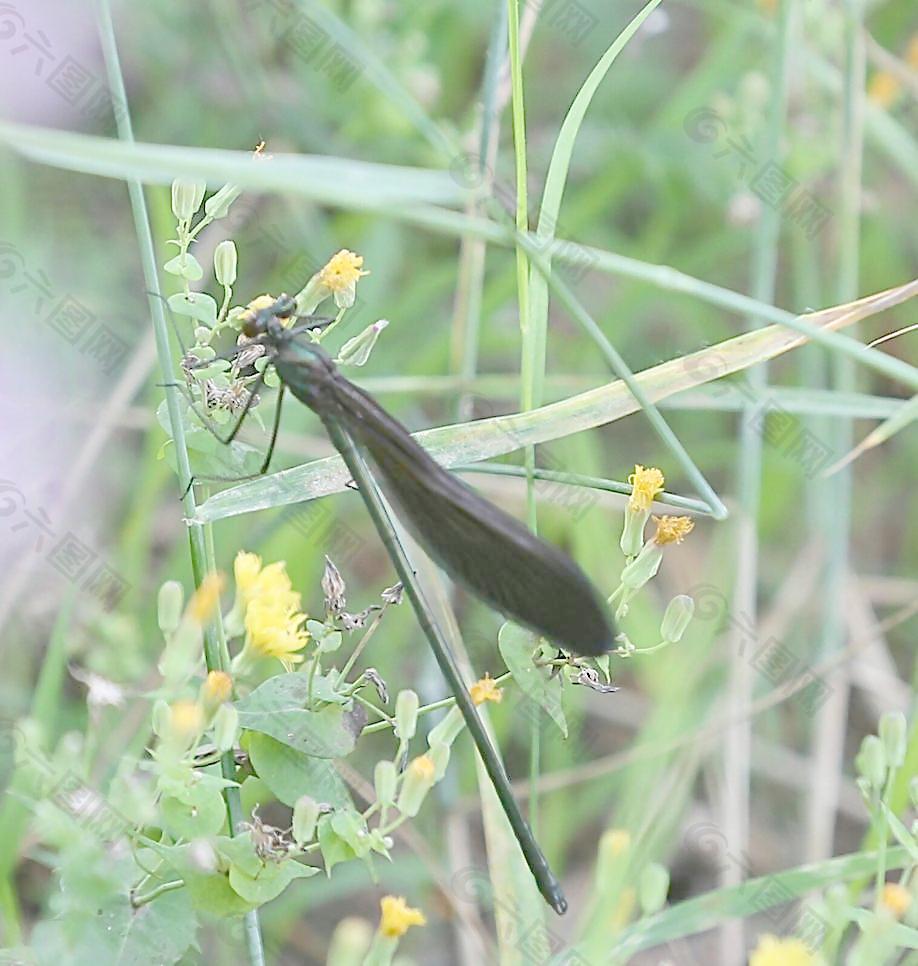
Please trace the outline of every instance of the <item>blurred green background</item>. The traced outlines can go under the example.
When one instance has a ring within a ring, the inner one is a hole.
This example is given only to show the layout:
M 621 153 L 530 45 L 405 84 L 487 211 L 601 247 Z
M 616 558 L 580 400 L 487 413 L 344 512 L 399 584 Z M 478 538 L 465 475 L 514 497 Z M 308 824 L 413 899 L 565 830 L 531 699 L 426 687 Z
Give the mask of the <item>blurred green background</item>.
M 768 366 L 773 393 L 744 376 L 666 405 L 665 417 L 732 513 L 725 523 L 702 517 L 629 616 L 625 629 L 633 641 L 650 644 L 670 596 L 695 592 L 700 614 L 681 644 L 643 662 L 612 661 L 620 691 L 612 696 L 568 688 L 570 739 L 543 727 L 538 835 L 570 894 L 573 914 L 551 927 L 562 946 L 586 912 L 597 843 L 606 828 L 626 828 L 645 855 L 672 869 L 671 903 L 725 882 L 859 849 L 868 820 L 852 781 L 852 756 L 881 713 L 911 704 L 915 620 L 883 630 L 880 621 L 916 600 L 915 433 L 905 431 L 826 481 L 755 427 L 764 400 L 788 407 L 782 388 L 799 389 L 797 415 L 835 460 L 913 390 L 819 348 L 805 347 Z M 916 11 L 906 0 L 843 6 L 818 0 L 788 4 L 702 2 L 662 4 L 618 59 L 593 99 L 577 138 L 556 235 L 651 265 L 664 265 L 739 293 L 755 294 L 762 247 L 757 225 L 773 205 L 763 170 L 821 206 L 815 222 L 781 218 L 772 303 L 797 314 L 905 283 L 916 275 Z M 53 625 L 65 613 L 69 665 L 99 673 L 125 688 L 126 705 L 108 710 L 93 770 L 103 776 L 145 724 L 144 691 L 162 644 L 154 617 L 157 588 L 167 578 L 190 584 L 188 548 L 175 477 L 159 455 L 165 436 L 152 415 L 162 396 L 130 207 L 123 182 L 46 167 L 0 148 L 0 295 L 4 309 L 0 470 L 4 534 L 0 580 L 3 717 L 26 714 Z M 268 154 L 301 153 L 452 171 L 462 187 L 465 154 L 477 156 L 488 48 L 501 12 L 493 2 L 401 4 L 370 0 L 331 4 L 163 3 L 115 5 L 114 18 L 137 141 L 247 151 L 264 139 Z M 246 191 L 230 218 L 204 233 L 195 250 L 204 265 L 221 237 L 235 238 L 241 266 L 235 301 L 297 288 L 340 247 L 362 253 L 366 270 L 346 337 L 380 317 L 391 321 L 366 367 L 353 376 L 413 430 L 520 409 L 520 341 L 514 253 L 488 245 L 479 290 L 469 275 L 472 244 L 380 212 L 334 209 L 290 195 Z M 263 913 L 278 962 L 322 961 L 334 925 L 347 913 L 374 919 L 381 892 L 406 893 L 425 907 L 430 925 L 402 945 L 418 963 L 473 962 L 460 922 L 433 883 L 485 864 L 472 757 L 466 748 L 377 887 L 356 864 L 300 884 Z M 0 13 L 4 116 L 13 121 L 113 137 L 92 14 L 63 4 L 22 2 Z M 632 4 L 547 2 L 523 7 L 525 96 L 531 225 L 562 119 L 589 71 L 638 8 Z M 629 273 L 590 271 L 566 279 L 633 372 L 712 344 L 762 322 Z M 227 571 L 240 547 L 286 562 L 307 609 L 320 610 L 323 557 L 342 534 L 357 536 L 340 566 L 353 608 L 366 605 L 395 578 L 356 494 L 327 497 L 327 524 L 305 533 L 288 507 L 221 521 L 215 527 L 218 562 Z M 542 465 L 625 482 L 636 463 L 661 467 L 671 493 L 697 495 L 641 413 L 539 448 Z M 596 492 L 584 512 L 572 512 L 562 487 L 540 484 L 539 531 L 567 549 L 607 593 L 618 584 L 622 497 Z M 429 702 L 445 690 L 408 605 L 388 616 L 367 657 L 394 689 L 412 686 Z M 564 398 L 613 378 L 595 346 L 554 299 L 550 307 L 545 402 Z M 755 657 L 774 638 L 804 669 L 856 642 L 869 645 L 821 676 L 828 697 L 815 713 L 798 699 L 784 700 Z M 500 618 L 459 592 L 455 606 L 475 670 L 503 671 L 494 641 Z M 316 418 L 302 406 L 288 405 L 274 469 L 332 452 Z M 47 867 L 24 840 L 14 865 L 24 924 L 44 914 L 51 885 Z M 526 783 L 530 726 L 510 700 L 491 714 L 512 777 Z M 727 936 L 705 933 L 669 950 L 669 962 L 742 961 L 736 926 Z M 504 208 L 516 196 L 510 111 L 499 116 L 492 183 Z M 763 152 L 780 53 L 787 62 L 788 93 L 777 158 Z M 54 726 L 58 734 L 86 728 L 85 687 L 68 676 Z M 525 481 L 476 475 L 475 486 L 522 518 Z M 146 190 L 160 263 L 173 227 L 167 185 Z M 856 92 L 865 138 L 861 170 L 846 143 L 844 91 Z M 859 327 L 864 342 L 915 321 L 908 303 Z M 103 562 L 124 587 L 113 607 L 83 579 Z M 918 333 L 882 345 L 882 351 L 916 365 Z M 235 961 L 217 931 L 207 938 L 206 962 Z M 462 307 L 478 298 L 476 355 Z M 731 614 L 702 600 L 730 601 L 739 575 L 741 597 Z M 866 59 L 864 80 L 847 57 L 852 39 Z M 761 498 L 753 520 L 743 510 L 758 480 Z M 748 702 L 770 696 L 774 706 L 753 717 Z M 48 51 L 15 48 L 42 32 Z M 372 737 L 352 764 L 376 761 Z M 506 73 L 496 80 L 496 104 L 507 104 Z

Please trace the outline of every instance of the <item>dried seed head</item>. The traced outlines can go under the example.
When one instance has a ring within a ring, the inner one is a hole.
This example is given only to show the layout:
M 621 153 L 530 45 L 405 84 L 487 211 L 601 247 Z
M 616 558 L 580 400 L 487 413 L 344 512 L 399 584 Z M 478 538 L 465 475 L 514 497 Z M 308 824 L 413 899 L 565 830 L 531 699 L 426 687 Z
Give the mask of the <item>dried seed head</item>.
M 372 683 L 379 697 L 383 704 L 388 704 L 389 700 L 389 694 L 387 686 L 384 680 L 375 668 L 367 668 L 364 673 L 364 677 Z
M 338 570 L 330 558 L 326 555 L 324 572 L 321 583 L 325 599 L 326 612 L 330 616 L 338 616 L 342 614 L 346 605 L 346 585 Z

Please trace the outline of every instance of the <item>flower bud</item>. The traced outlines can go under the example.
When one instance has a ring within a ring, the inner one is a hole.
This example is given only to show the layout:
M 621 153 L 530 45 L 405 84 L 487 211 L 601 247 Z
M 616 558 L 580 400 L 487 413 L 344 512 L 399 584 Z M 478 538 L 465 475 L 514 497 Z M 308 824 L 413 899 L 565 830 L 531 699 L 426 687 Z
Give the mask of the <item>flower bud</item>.
M 211 718 L 222 704 L 232 698 L 233 684 L 231 676 L 223 671 L 210 671 L 200 689 L 199 700 L 208 718 Z
M 317 823 L 321 810 L 319 805 L 311 796 L 303 795 L 295 803 L 293 812 L 292 833 L 295 841 L 300 845 L 310 842 L 315 836 Z
M 424 799 L 434 783 L 436 770 L 435 763 L 429 755 L 422 755 L 412 760 L 407 768 L 398 799 L 398 808 L 405 815 L 412 818 L 416 816 Z
M 153 705 L 151 715 L 151 725 L 153 733 L 158 737 L 163 737 L 167 730 L 170 716 L 170 709 L 168 703 L 164 699 L 158 698 Z
M 367 362 L 380 334 L 390 324 L 387 320 L 381 319 L 366 328 L 356 336 L 345 342 L 339 351 L 336 362 L 341 365 L 362 366 Z
M 671 600 L 664 614 L 661 624 L 661 634 L 662 640 L 672 644 L 680 641 L 694 613 L 694 600 L 688 595 L 678 595 Z
M 203 710 L 196 702 L 188 700 L 181 700 L 173 703 L 170 707 L 163 740 L 177 749 L 187 750 L 195 743 L 203 730 L 205 724 Z
M 217 748 L 221 753 L 229 751 L 235 746 L 239 733 L 239 719 L 238 712 L 232 704 L 224 703 L 218 709 L 214 717 L 213 724 L 214 742 Z
M 395 735 L 402 741 L 407 741 L 414 737 L 416 731 L 419 702 L 418 696 L 413 690 L 407 689 L 399 692 L 396 700 L 395 713 Z
M 237 248 L 232 240 L 226 239 L 217 246 L 214 253 L 214 271 L 217 282 L 225 287 L 230 287 L 235 284 L 237 273 Z
M 458 707 L 453 706 L 441 721 L 430 730 L 428 737 L 428 742 L 431 747 L 440 744 L 450 746 L 462 730 L 464 725 L 464 720 Z
M 383 760 L 377 763 L 374 770 L 374 781 L 376 796 L 382 805 L 388 806 L 394 804 L 397 784 L 397 774 L 394 762 Z
M 205 202 L 204 209 L 207 216 L 213 220 L 221 219 L 226 216 L 231 206 L 241 193 L 241 188 L 235 185 L 227 184 L 221 188 Z
M 428 754 L 435 766 L 434 779 L 434 783 L 440 781 L 446 773 L 450 758 L 451 750 L 449 745 L 442 743 L 435 743 L 431 746 Z
M 872 789 L 878 790 L 882 789 L 886 777 L 887 765 L 885 747 L 880 738 L 874 735 L 867 735 L 862 742 L 860 750 L 855 758 L 855 764 L 859 773 L 869 784 Z
M 330 943 L 326 962 L 328 966 L 362 966 L 373 941 L 374 929 L 368 921 L 355 917 L 346 917 L 340 921 L 335 929 Z
M 202 625 L 208 623 L 219 605 L 219 598 L 225 584 L 225 579 L 222 574 L 212 572 L 205 575 L 189 601 L 187 609 L 187 616 L 196 623 Z
M 652 915 L 659 911 L 665 903 L 670 883 L 670 878 L 668 870 L 657 863 L 652 862 L 645 867 L 641 875 L 639 883 L 639 902 L 644 915 Z
M 199 209 L 203 200 L 207 183 L 177 179 L 172 182 L 172 209 L 176 218 L 183 221 L 189 220 Z
M 883 743 L 887 761 L 890 767 L 901 767 L 905 762 L 907 724 L 905 716 L 901 711 L 883 713 L 878 728 L 880 738 Z
M 166 581 L 160 588 L 158 596 L 158 622 L 160 630 L 164 635 L 168 636 L 174 633 L 178 627 L 180 622 L 183 608 L 183 587 L 176 581 Z
M 596 865 L 596 887 L 601 890 L 606 890 L 615 883 L 620 881 L 624 861 L 621 857 L 629 849 L 631 842 L 631 837 L 628 831 L 624 829 L 607 829 L 600 838 Z
M 638 555 L 644 543 L 644 532 L 646 523 L 650 516 L 650 510 L 633 509 L 629 506 L 625 511 L 623 529 L 620 541 L 620 546 L 626 558 L 632 558 Z
M 663 553 L 661 547 L 653 540 L 644 545 L 636 558 L 629 563 L 623 568 L 620 580 L 625 587 L 633 591 L 638 590 L 657 574 L 662 560 Z

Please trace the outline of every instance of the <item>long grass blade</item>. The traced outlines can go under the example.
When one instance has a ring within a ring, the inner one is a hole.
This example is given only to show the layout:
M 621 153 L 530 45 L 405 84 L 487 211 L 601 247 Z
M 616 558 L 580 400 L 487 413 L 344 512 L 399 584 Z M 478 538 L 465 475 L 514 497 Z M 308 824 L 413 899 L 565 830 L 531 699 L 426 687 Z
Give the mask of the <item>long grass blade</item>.
M 607 424 L 640 409 L 624 382 L 616 381 L 523 414 L 496 417 L 423 431 L 414 437 L 442 466 L 465 465 L 516 451 L 528 443 L 541 443 Z M 636 376 L 650 398 L 655 402 L 774 357 L 807 341 L 780 324 L 741 335 L 642 372 Z M 303 501 L 343 490 L 350 476 L 339 458 L 333 457 L 291 468 L 216 494 L 198 508 L 194 521 L 208 522 L 244 513 Z M 812 314 L 805 318 L 824 331 L 849 324 L 918 295 L 918 281 L 852 303 Z

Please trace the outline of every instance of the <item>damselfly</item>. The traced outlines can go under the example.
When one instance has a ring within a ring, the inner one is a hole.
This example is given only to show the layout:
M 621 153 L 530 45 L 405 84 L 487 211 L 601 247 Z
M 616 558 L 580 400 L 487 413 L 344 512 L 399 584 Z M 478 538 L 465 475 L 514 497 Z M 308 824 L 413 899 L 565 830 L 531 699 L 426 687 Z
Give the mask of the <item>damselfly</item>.
M 259 346 L 279 377 L 280 386 L 272 435 L 263 469 L 270 463 L 285 389 L 319 415 L 331 440 L 342 457 L 376 525 L 465 718 L 529 864 L 546 899 L 560 912 L 566 907 L 561 891 L 512 797 L 506 775 L 475 710 L 440 629 L 415 589 L 410 563 L 395 532 L 363 453 L 368 454 L 386 495 L 417 540 L 448 575 L 508 617 L 570 651 L 593 657 L 608 652 L 614 636 L 605 603 L 579 567 L 565 554 L 537 536 L 434 461 L 402 425 L 365 392 L 345 378 L 310 333 L 316 323 L 307 316 L 285 325 L 296 313 L 296 299 L 282 294 L 271 305 L 245 313 L 242 328 L 247 353 Z M 261 386 L 266 369 L 249 393 L 239 419 L 225 441 L 232 441 Z

